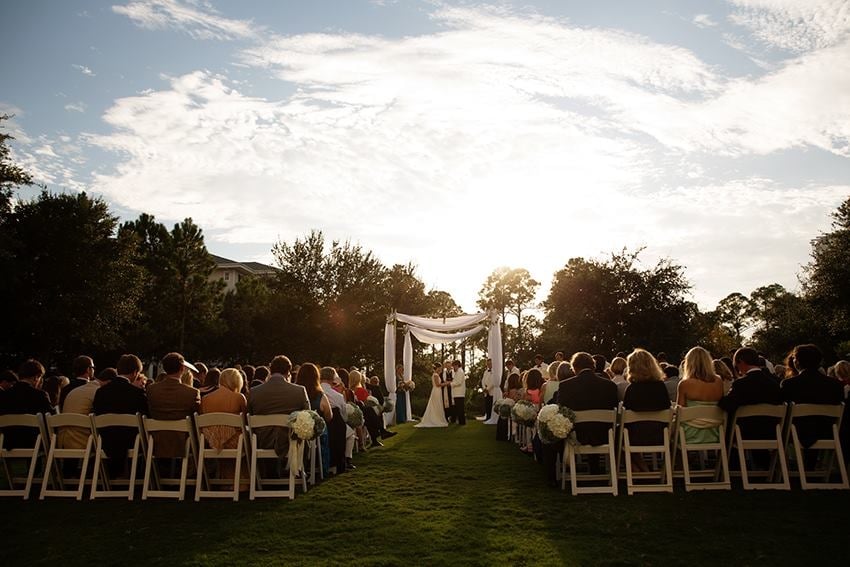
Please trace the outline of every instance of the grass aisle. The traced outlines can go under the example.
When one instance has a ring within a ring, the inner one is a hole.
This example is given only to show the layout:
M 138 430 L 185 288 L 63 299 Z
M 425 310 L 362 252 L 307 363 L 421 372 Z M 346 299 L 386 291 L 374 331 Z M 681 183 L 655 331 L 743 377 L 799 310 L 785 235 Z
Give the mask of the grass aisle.
M 455 426 L 445 430 L 416 430 L 406 424 L 385 446 L 354 457 L 359 469 L 320 486 L 294 500 L 219 502 L 34 501 L 0 500 L 3 513 L 3 564 L 91 565 L 96 564 L 193 565 L 274 564 L 454 565 L 723 564 L 846 564 L 848 553 L 847 521 L 850 516 L 850 493 L 751 492 L 621 496 L 586 496 L 575 498 L 546 486 L 541 468 L 509 443 L 496 443 L 494 429 L 473 421 L 464 428 Z

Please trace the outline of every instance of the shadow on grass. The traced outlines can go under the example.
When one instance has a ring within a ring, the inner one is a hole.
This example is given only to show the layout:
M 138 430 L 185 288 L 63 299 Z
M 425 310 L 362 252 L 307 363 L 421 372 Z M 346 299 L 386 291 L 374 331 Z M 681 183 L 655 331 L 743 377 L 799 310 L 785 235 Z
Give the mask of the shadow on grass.
M 845 534 L 849 493 L 744 492 L 621 496 L 592 495 L 576 497 L 546 486 L 543 469 L 510 443 L 496 442 L 494 429 L 472 421 L 468 426 L 436 430 L 413 430 L 411 423 L 397 428 L 400 434 L 388 441 L 387 446 L 356 455 L 357 470 L 326 482 L 293 500 L 170 502 L 0 500 L 5 522 L 3 564 L 27 564 L 262 565 L 322 565 L 327 564 L 374 565 L 494 565 L 781 564 L 844 564 L 848 546 Z

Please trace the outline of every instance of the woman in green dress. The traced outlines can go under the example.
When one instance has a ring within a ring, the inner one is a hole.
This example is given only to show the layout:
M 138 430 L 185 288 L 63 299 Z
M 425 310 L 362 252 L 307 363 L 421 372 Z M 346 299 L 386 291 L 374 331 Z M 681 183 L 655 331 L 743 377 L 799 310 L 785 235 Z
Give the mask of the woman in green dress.
M 694 347 L 686 355 L 683 366 L 683 377 L 678 386 L 677 395 L 677 404 L 682 407 L 712 405 L 716 405 L 723 395 L 723 381 L 715 372 L 712 359 L 708 351 L 701 347 Z M 682 424 L 688 444 L 714 443 L 719 440 L 719 424 L 711 420 L 697 420 Z

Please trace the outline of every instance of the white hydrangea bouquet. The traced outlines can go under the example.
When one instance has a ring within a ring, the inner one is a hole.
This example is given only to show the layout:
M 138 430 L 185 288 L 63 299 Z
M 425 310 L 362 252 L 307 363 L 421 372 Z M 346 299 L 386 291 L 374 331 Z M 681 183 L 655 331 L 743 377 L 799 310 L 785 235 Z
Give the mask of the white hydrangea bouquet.
M 363 414 L 361 410 L 358 406 L 354 404 L 349 402 L 347 405 L 347 415 L 346 422 L 350 427 L 354 428 L 362 426 L 364 422 L 364 418 Z
M 511 411 L 515 403 L 514 399 L 508 398 L 504 398 L 494 403 L 494 409 L 501 418 L 507 419 L 511 417 Z
M 530 426 L 534 425 L 538 412 L 537 407 L 532 402 L 525 400 L 519 400 L 514 405 L 511 411 L 512 418 L 517 423 L 523 425 Z
M 310 410 L 293 411 L 289 417 L 289 425 L 292 438 L 304 441 L 308 441 L 316 438 L 322 434 L 326 427 L 325 421 L 316 411 Z
M 548 444 L 552 444 L 574 436 L 575 415 L 574 411 L 567 407 L 554 404 L 549 404 L 542 407 L 537 415 L 538 433 L 541 441 Z
M 394 411 L 394 406 L 393 402 L 389 398 L 385 398 L 383 405 L 383 413 L 390 413 Z
M 382 406 L 376 398 L 372 396 L 368 396 L 365 402 L 365 406 L 372 409 L 376 414 L 381 415 L 383 410 Z

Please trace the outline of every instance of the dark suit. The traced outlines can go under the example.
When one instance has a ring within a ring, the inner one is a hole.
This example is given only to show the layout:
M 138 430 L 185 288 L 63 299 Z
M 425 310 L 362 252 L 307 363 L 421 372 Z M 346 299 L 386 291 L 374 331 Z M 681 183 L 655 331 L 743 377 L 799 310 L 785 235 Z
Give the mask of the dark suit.
M 28 382 L 22 380 L 14 383 L 12 387 L 5 391 L 0 399 L 0 414 L 36 414 L 40 413 L 49 414 L 53 412 L 53 408 L 46 393 L 36 388 Z M 10 427 L 4 429 L 4 444 L 6 449 L 32 447 L 39 432 L 29 428 Z
M 782 381 L 781 394 L 783 401 L 799 403 L 838 405 L 842 402 L 844 397 L 843 386 L 839 380 L 826 376 L 815 370 L 804 370 L 797 376 Z M 801 444 L 805 447 L 810 447 L 817 439 L 831 438 L 833 419 L 826 417 L 813 416 L 798 418 L 794 421 Z
M 769 373 L 761 369 L 753 369 L 743 376 L 734 381 L 728 393 L 718 401 L 718 406 L 728 413 L 730 423 L 738 407 L 759 404 L 778 404 L 782 403 L 779 386 Z M 771 439 L 775 437 L 775 427 L 778 420 L 768 417 L 752 417 L 737 421 L 744 439 Z
M 148 415 L 148 406 L 145 391 L 131 384 L 127 378 L 119 376 L 100 387 L 94 395 L 92 410 L 96 415 L 113 414 L 135 414 Z M 100 434 L 103 441 L 103 449 L 109 459 L 108 463 L 111 476 L 121 475 L 126 466 L 126 451 L 131 448 L 138 430 L 125 427 L 111 427 L 101 430 Z
M 200 395 L 198 390 L 190 386 L 183 384 L 177 379 L 165 378 L 159 382 L 149 385 L 147 389 L 147 397 L 150 417 L 157 420 L 177 420 L 190 416 L 199 411 L 200 407 Z M 154 433 L 154 456 L 176 458 L 183 457 L 186 437 L 184 433 L 164 431 Z
M 68 394 L 75 389 L 90 382 L 87 379 L 78 377 L 73 377 L 65 387 L 61 389 L 59 397 L 59 401 L 58 408 L 63 409 L 64 407 L 64 402 Z
M 380 385 L 374 385 L 370 383 L 367 383 L 366 386 L 372 396 L 374 397 L 382 404 L 384 403 L 385 397 L 381 388 Z
M 558 403 L 575 411 L 602 409 L 607 410 L 616 409 L 619 401 L 617 387 L 610 379 L 600 377 L 591 370 L 585 369 L 575 376 L 560 383 L 558 393 Z M 582 423 L 576 425 L 575 429 L 578 441 L 583 444 L 596 445 L 602 445 L 608 443 L 608 431 L 612 426 L 602 423 Z
M 282 374 L 272 374 L 265 383 L 249 391 L 248 400 L 248 412 L 253 415 L 289 414 L 295 411 L 311 409 L 306 389 L 302 386 L 288 382 Z M 287 429 L 276 427 L 265 427 L 257 430 L 257 439 L 259 448 L 266 449 L 274 449 L 279 456 L 285 456 L 289 447 L 289 433 Z

